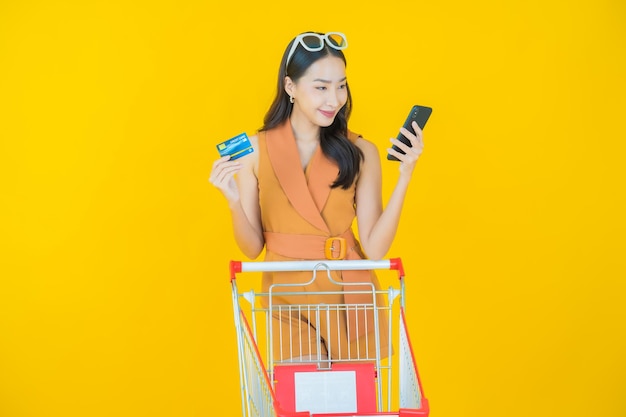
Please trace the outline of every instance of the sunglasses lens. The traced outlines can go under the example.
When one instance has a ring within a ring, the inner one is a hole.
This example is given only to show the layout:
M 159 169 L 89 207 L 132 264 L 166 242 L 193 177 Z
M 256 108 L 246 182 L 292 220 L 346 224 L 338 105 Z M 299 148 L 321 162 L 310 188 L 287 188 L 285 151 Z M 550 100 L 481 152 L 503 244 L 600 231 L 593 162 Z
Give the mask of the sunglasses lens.
M 334 34 L 329 34 L 327 38 L 329 43 L 333 46 L 339 48 L 343 48 L 346 44 L 346 39 L 340 34 L 332 33 Z
M 301 41 L 303 46 L 307 49 L 311 51 L 314 51 L 319 50 L 323 48 L 323 43 L 322 45 L 323 40 L 321 37 L 313 35 L 306 35 L 302 37 Z

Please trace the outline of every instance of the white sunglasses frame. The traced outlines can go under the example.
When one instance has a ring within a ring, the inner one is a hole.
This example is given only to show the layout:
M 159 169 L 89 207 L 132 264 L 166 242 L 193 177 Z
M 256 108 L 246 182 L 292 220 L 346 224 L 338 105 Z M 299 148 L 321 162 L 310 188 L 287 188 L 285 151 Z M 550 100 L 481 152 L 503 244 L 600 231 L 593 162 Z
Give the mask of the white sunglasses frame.
M 286 59 L 285 69 L 287 69 L 291 59 L 297 48 L 300 44 L 306 51 L 315 52 L 324 49 L 324 43 L 330 47 L 336 50 L 342 50 L 347 48 L 348 44 L 347 39 L 344 33 L 340 32 L 329 32 L 322 35 L 317 33 L 311 32 L 307 32 L 299 35 L 295 38 Z M 320 39 L 320 46 L 313 48 L 304 43 L 303 39 L 309 36 L 316 37 Z M 341 45 L 336 45 L 331 42 L 329 36 L 337 35 L 341 37 L 343 41 Z

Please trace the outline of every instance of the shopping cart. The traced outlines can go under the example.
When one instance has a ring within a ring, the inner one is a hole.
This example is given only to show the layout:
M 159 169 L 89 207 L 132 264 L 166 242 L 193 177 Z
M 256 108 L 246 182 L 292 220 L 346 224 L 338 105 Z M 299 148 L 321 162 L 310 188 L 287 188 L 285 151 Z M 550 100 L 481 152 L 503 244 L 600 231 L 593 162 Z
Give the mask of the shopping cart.
M 424 396 L 406 324 L 404 271 L 400 258 L 384 260 L 339 260 L 260 262 L 231 261 L 230 269 L 241 387 L 241 407 L 243 417 L 375 416 L 425 417 L 429 415 L 428 401 Z M 304 283 L 272 284 L 266 292 L 253 290 L 239 292 L 236 278 L 239 273 L 288 272 L 311 271 L 310 281 Z M 376 289 L 372 283 L 337 282 L 331 275 L 331 271 L 362 271 L 397 270 L 399 284 L 384 290 Z M 317 302 L 310 304 L 310 291 L 302 291 L 303 286 L 308 286 L 318 279 L 327 279 L 336 289 L 315 294 L 335 301 L 348 293 L 365 294 L 371 302 L 358 304 Z M 345 343 L 349 339 L 366 348 L 340 349 L 342 354 L 330 356 L 327 346 Z M 351 315 L 369 315 L 364 325 L 346 319 Z M 284 304 L 279 302 L 288 293 L 292 303 Z M 313 354 L 301 357 L 293 353 L 305 351 Z M 292 301 L 301 297 L 302 303 Z

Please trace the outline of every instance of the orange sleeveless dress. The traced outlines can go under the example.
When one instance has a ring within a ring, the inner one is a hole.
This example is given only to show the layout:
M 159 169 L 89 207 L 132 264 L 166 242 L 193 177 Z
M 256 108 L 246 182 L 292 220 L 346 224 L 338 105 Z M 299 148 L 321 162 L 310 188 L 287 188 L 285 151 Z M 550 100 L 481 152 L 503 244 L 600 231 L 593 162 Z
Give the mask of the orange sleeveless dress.
M 364 259 L 362 250 L 352 231 L 353 222 L 356 216 L 355 199 L 355 184 L 345 190 L 340 187 L 330 188 L 338 173 L 338 168 L 334 162 L 326 157 L 318 146 L 307 167 L 303 170 L 290 122 L 286 121 L 282 126 L 258 134 L 259 159 L 258 176 L 259 198 L 262 222 L 266 244 L 266 261 L 288 261 L 325 259 L 324 244 L 327 238 L 339 236 L 346 238 L 347 250 L 344 259 Z M 351 317 L 345 312 L 338 313 L 330 320 L 309 315 L 305 310 L 294 313 L 273 313 L 274 336 L 273 351 L 275 360 L 320 354 L 327 355 L 331 360 L 369 356 L 375 357 L 373 312 L 359 314 Z M 273 290 L 272 303 L 293 305 L 314 304 L 372 303 L 371 295 L 362 295 L 360 300 L 348 300 L 349 295 L 342 293 L 333 296 L 308 293 L 322 291 L 338 291 L 342 289 L 328 279 L 326 270 L 319 270 L 315 281 L 307 285 Z M 312 279 L 312 272 L 263 272 L 262 289 L 267 292 L 271 284 L 288 283 L 306 283 Z M 335 281 L 371 282 L 379 289 L 378 281 L 373 271 L 332 271 L 331 275 Z M 381 358 L 388 355 L 388 330 L 387 315 L 381 310 L 379 314 L 379 332 L 381 340 Z M 289 334 L 311 343 L 288 343 L 284 340 L 277 340 L 282 329 L 282 339 Z M 317 330 L 322 337 L 322 341 L 311 339 Z M 280 291 L 291 293 L 303 291 L 307 295 L 280 294 Z M 359 135 L 350 132 L 349 139 L 355 141 Z M 352 335 L 356 325 L 360 329 L 358 337 Z M 383 299 L 377 296 L 377 303 L 382 306 Z M 331 334 L 329 343 L 323 337 Z M 332 258 L 338 257 L 339 253 L 335 250 Z M 369 343 L 364 343 L 367 336 Z

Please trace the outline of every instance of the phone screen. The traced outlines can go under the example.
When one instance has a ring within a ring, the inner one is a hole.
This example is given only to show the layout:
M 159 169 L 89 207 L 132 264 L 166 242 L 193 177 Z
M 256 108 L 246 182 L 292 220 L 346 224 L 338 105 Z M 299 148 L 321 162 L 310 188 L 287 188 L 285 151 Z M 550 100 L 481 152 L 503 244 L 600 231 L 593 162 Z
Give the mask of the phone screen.
M 418 105 L 414 105 L 411 110 L 406 119 L 403 126 L 405 128 L 412 133 L 415 133 L 412 127 L 412 122 L 415 121 L 420 128 L 423 130 L 432 112 L 432 108 L 430 107 Z M 399 132 L 396 138 L 411 147 L 410 141 Z M 394 161 L 399 161 L 395 156 L 387 154 L 387 159 Z M 391 148 L 403 154 L 405 153 L 395 145 Z

